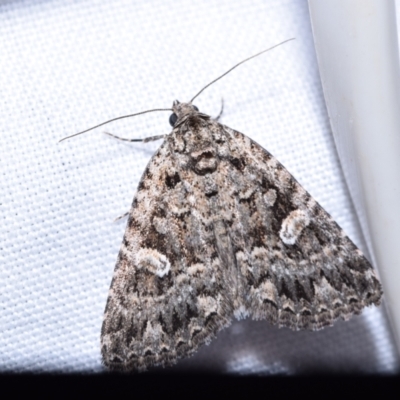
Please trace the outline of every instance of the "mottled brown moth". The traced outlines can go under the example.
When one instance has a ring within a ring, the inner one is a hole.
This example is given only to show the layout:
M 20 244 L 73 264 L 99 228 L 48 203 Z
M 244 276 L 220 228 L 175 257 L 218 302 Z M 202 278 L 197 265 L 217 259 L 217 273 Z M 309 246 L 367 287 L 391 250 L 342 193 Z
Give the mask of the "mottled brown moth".
M 101 351 L 104 364 L 111 369 L 124 371 L 143 370 L 156 365 L 166 366 L 176 363 L 179 358 L 192 355 L 200 346 L 211 341 L 221 329 L 230 325 L 233 318 L 265 319 L 281 327 L 317 330 L 329 325 L 339 318 L 347 320 L 352 314 L 359 314 L 366 305 L 379 305 L 382 293 L 381 285 L 370 263 L 330 216 L 273 156 L 250 138 L 220 123 L 197 109 L 192 102 L 206 88 L 242 63 L 268 50 L 241 62 L 205 87 L 188 103 L 173 102 L 170 122 L 173 128 L 170 134 L 143 139 L 121 139 L 131 141 L 144 141 L 163 139 L 163 143 L 151 159 L 140 181 L 129 215 L 126 229 L 116 265 L 105 310 L 101 336 Z

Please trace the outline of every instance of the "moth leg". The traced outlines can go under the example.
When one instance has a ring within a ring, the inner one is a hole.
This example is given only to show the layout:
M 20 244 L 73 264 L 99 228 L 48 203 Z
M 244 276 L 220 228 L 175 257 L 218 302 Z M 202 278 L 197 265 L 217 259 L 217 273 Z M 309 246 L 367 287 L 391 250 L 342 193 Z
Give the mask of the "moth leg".
M 114 219 L 113 223 L 114 223 L 128 216 L 129 214 L 129 212 L 127 212 L 122 215 Z
M 221 100 L 221 109 L 217 117 L 213 118 L 214 121 L 218 121 L 222 115 L 223 114 L 224 106 L 224 101 L 222 97 Z
M 145 138 L 141 139 L 129 139 L 120 137 L 115 135 L 108 132 L 103 132 L 106 134 L 117 139 L 122 141 L 133 142 L 144 142 L 144 143 L 158 140 L 163 139 L 168 135 L 159 135 Z

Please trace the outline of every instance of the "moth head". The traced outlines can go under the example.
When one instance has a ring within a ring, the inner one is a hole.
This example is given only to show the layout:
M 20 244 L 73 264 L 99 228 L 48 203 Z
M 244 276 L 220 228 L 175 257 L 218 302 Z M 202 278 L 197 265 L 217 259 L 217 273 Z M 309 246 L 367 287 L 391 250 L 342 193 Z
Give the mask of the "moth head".
M 173 127 L 175 126 L 176 122 L 185 116 L 199 111 L 198 107 L 190 103 L 181 103 L 177 100 L 176 99 L 173 103 L 172 107 L 173 113 L 170 117 L 169 120 L 170 125 Z

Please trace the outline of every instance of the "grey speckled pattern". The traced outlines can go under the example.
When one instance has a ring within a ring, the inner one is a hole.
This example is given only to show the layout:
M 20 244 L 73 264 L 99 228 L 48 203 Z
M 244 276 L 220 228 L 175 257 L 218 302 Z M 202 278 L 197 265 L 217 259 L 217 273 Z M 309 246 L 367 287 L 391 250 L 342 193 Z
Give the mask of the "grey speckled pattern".
M 364 307 L 373 304 L 379 305 L 382 293 L 381 286 L 369 262 L 333 220 L 272 155 L 246 136 L 220 124 L 190 104 L 174 102 L 173 109 L 176 121 L 173 130 L 150 161 L 141 179 L 130 213 L 107 301 L 101 337 L 103 360 L 106 366 L 116 370 L 146 370 L 149 366 L 174 364 L 180 358 L 191 355 L 204 343 L 209 343 L 221 329 L 231 324 L 233 318 L 266 319 L 273 324 L 295 330 L 307 329 L 318 330 L 341 318 L 347 320 L 353 314 L 359 314 Z

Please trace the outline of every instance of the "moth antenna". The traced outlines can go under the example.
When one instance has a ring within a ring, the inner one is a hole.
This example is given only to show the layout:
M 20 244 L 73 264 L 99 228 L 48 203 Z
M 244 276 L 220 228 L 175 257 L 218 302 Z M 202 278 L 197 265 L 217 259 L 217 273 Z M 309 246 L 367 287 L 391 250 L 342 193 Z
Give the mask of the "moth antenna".
M 198 97 L 204 90 L 225 76 L 233 70 L 242 64 L 252 59 L 281 45 L 292 40 L 295 40 L 295 38 L 291 38 L 284 41 L 267 49 L 260 52 L 240 62 L 231 68 L 226 72 L 208 84 L 204 87 L 191 99 L 189 103 L 192 103 L 194 99 Z
M 171 109 L 151 109 L 153 110 L 148 110 L 133 114 L 118 117 L 114 118 L 102 123 L 88 129 L 69 136 L 65 137 L 60 140 L 59 139 L 59 143 L 65 140 L 73 137 L 87 132 L 95 129 L 99 127 L 114 121 L 139 115 L 152 112 L 163 111 L 174 111 Z

